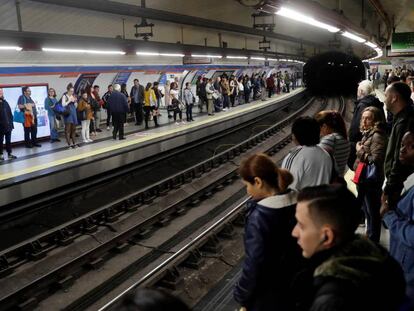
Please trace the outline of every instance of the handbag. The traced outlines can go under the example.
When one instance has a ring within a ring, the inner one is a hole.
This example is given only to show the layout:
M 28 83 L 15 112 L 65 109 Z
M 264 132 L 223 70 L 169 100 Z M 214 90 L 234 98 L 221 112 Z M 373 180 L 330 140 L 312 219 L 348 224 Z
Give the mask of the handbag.
M 21 111 L 18 107 L 18 105 L 17 104 L 13 113 L 13 122 L 24 124 L 25 120 L 24 112 Z
M 373 163 L 371 163 L 366 166 L 365 175 L 364 181 L 370 182 L 374 182 L 378 181 L 378 171 L 376 165 Z
M 216 92 L 214 92 L 213 94 L 212 92 L 212 97 L 216 100 L 221 96 Z
M 352 180 L 355 184 L 359 184 L 363 181 L 364 177 L 364 172 L 367 165 L 367 164 L 363 162 L 359 162 L 355 170 L 355 174 L 353 179 Z

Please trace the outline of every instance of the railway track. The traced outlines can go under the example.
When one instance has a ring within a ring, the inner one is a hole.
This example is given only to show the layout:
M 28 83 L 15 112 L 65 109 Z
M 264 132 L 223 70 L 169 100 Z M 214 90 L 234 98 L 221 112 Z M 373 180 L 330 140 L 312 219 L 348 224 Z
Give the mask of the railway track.
M 208 240 L 206 233 L 192 244 L 177 251 L 173 249 L 193 236 L 196 231 L 213 219 L 220 217 L 222 225 L 218 224 L 211 228 L 211 232 L 225 231 L 226 224 L 234 221 L 238 217 L 228 216 L 221 216 L 228 208 L 243 199 L 243 194 L 233 182 L 237 177 L 237 162 L 242 153 L 252 153 L 263 151 L 273 154 L 285 147 L 290 142 L 289 125 L 294 118 L 308 110 L 310 114 L 326 107 L 327 103 L 323 103 L 318 107 L 309 108 L 313 102 L 307 104 L 285 119 L 242 142 L 157 184 L 131 194 L 119 200 L 63 225 L 53 229 L 54 246 L 48 249 L 38 244 L 39 253 L 26 253 L 26 260 L 40 260 L 29 267 L 20 263 L 21 267 L 15 267 L 16 271 L 11 275 L 0 280 L 0 284 L 4 290 L 0 298 L 0 310 L 16 309 L 30 309 L 37 306 L 41 309 L 55 305 L 66 310 L 82 310 L 98 300 L 138 271 L 143 271 L 167 253 L 174 252 L 175 257 L 152 271 L 136 286 L 162 279 L 171 271 L 167 266 L 190 256 L 185 251 L 199 247 Z M 134 258 L 124 265 L 118 264 L 119 271 L 110 271 L 111 276 L 88 291 L 80 289 L 76 298 L 62 306 L 60 296 L 65 296 L 65 292 L 61 290 L 70 287 L 74 297 L 76 291 L 75 286 L 83 284 L 84 279 L 100 273 L 101 267 L 112 265 L 111 261 L 120 261 L 122 257 Z M 235 191 L 226 202 L 213 206 L 204 203 L 212 199 L 214 192 L 221 191 Z M 187 226 L 178 225 L 175 234 L 168 233 L 167 223 L 170 227 L 172 218 L 182 219 L 186 218 Z M 14 248 L 21 250 L 25 247 L 34 247 L 33 242 L 40 242 L 38 238 L 23 245 L 18 245 Z M 161 230 L 167 231 L 158 237 L 152 234 L 156 230 L 158 235 Z M 78 230 L 76 235 L 70 232 L 76 225 Z M 150 242 L 154 246 L 143 245 L 142 241 Z M 12 271 L 3 268 L 3 273 Z M 56 239 L 56 233 L 60 234 L 60 239 Z M 130 254 L 136 251 L 136 257 Z M 13 253 L 6 254 L 11 258 Z M 66 246 L 59 248 L 55 245 Z M 200 208 L 203 204 L 208 206 Z M 176 217 L 184 215 L 188 217 Z

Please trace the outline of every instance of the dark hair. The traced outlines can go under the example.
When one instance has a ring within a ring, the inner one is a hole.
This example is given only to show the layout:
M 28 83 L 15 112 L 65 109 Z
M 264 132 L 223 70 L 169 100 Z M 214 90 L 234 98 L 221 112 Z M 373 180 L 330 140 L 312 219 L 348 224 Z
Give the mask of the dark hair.
M 270 157 L 265 154 L 255 154 L 246 159 L 244 159 L 240 165 L 239 169 L 239 173 L 242 179 L 254 185 L 255 176 L 261 179 L 268 185 L 272 188 L 278 190 L 278 192 L 282 193 L 286 192 L 287 188 L 293 181 L 293 177 L 290 172 L 284 169 L 279 168 L 273 161 Z
M 94 85 L 93 87 L 94 89 L 99 88 L 101 87 L 98 85 Z
M 148 82 L 145 88 L 146 92 L 147 91 L 151 88 L 152 85 L 151 82 Z
M 320 128 L 318 123 L 315 119 L 308 116 L 300 117 L 295 120 L 292 126 L 292 133 L 300 145 L 309 146 L 313 146 L 318 144 L 320 139 Z
M 153 84 L 154 87 L 159 85 L 159 82 L 157 81 L 156 80 Z
M 22 87 L 22 93 L 25 93 L 29 88 L 29 86 L 26 86 Z
M 127 84 L 126 83 L 122 83 L 121 86 L 121 91 L 124 90 L 126 90 L 127 86 Z
M 321 111 L 315 115 L 315 119 L 318 123 L 320 127 L 325 124 L 330 128 L 336 133 L 339 133 L 343 138 L 347 139 L 347 132 L 345 123 L 343 118 L 339 112 L 338 111 L 330 110 L 324 110 L 326 111 Z
M 390 76 L 387 80 L 387 85 L 389 85 L 393 83 L 401 81 L 400 80 L 400 78 L 398 76 L 394 75 L 392 76 Z
M 71 83 L 70 82 L 67 86 L 66 90 L 67 88 L 67 92 L 68 91 L 73 88 L 74 88 L 73 84 Z
M 348 190 L 346 186 L 340 185 L 320 185 L 322 186 L 310 187 L 305 188 L 298 193 L 298 202 L 307 201 L 310 215 L 312 216 L 314 222 L 321 224 L 329 224 L 333 226 L 338 237 L 339 241 L 350 239 L 354 234 L 358 226 L 361 215 L 360 208 L 354 195 Z
M 121 310 L 126 311 L 163 311 L 167 310 L 174 311 L 188 311 L 190 310 L 179 298 L 175 297 L 170 294 L 160 290 L 148 289 L 139 289 L 134 292 L 129 294 L 128 294 L 122 302 L 122 306 Z
M 409 102 L 410 104 L 411 96 L 411 90 L 409 86 L 405 83 L 401 82 L 396 82 L 391 85 L 391 89 L 398 94 L 403 101 L 408 104 Z
M 138 79 L 134 79 L 133 82 L 139 81 L 138 82 L 140 81 Z
M 114 84 L 109 84 L 108 87 L 108 89 L 114 86 L 112 85 Z
M 185 84 L 186 88 L 190 83 L 191 82 L 186 82 Z

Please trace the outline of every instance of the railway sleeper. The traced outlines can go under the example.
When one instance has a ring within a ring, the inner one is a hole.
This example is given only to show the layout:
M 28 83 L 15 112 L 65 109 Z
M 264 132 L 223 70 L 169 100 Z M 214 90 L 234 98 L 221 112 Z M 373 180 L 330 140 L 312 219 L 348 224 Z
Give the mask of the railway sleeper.
M 118 245 L 112 249 L 112 251 L 118 254 L 124 253 L 132 246 L 129 243 L 125 242 L 120 242 L 122 243 L 118 243 Z
M 168 182 L 165 182 L 158 186 L 157 188 L 158 192 L 157 190 L 159 196 L 164 196 L 168 194 L 171 189 L 170 185 L 170 181 L 166 181 Z
M 40 242 L 41 241 L 34 241 L 30 243 L 28 252 L 27 253 L 27 257 L 31 260 L 36 261 L 41 259 L 45 257 L 47 253 L 47 251 L 45 250 Z
M 235 234 L 235 231 L 233 225 L 230 223 L 226 223 L 223 228 L 217 235 L 220 238 L 226 239 L 230 239 L 234 238 Z
M 119 214 L 114 208 L 107 208 L 109 209 L 105 210 L 105 221 L 109 223 L 112 223 L 118 220 L 120 215 Z
M 63 290 L 67 289 L 74 284 L 75 280 L 75 279 L 72 275 L 68 275 L 64 277 L 54 283 L 53 286 L 55 289 L 59 290 Z
M 160 227 L 163 227 L 170 223 L 171 219 L 169 216 L 163 216 L 165 217 L 161 217 L 157 220 L 156 225 Z
M 141 228 L 137 234 L 133 236 L 136 238 L 140 240 L 145 239 L 151 236 L 153 232 L 152 227 L 148 227 L 144 228 Z
M 188 204 L 188 206 L 193 207 L 194 207 L 198 206 L 201 202 L 202 201 L 198 198 L 192 198 L 192 199 Z
M 131 199 L 127 199 L 124 203 L 123 206 L 125 210 L 125 212 L 132 212 L 137 210 L 139 205 L 135 204 L 134 200 L 130 198 Z
M 100 258 L 93 258 L 88 262 L 84 265 L 87 268 L 92 270 L 96 270 L 103 266 L 105 262 L 103 258 L 99 257 Z
M 18 304 L 16 309 L 20 311 L 27 311 L 35 309 L 38 306 L 39 302 L 37 298 L 35 297 L 31 297 L 27 299 L 19 304 Z
M 0 259 L 0 278 L 10 274 L 14 271 L 13 267 L 10 264 L 6 256 L 1 256 Z
M 74 241 L 74 232 L 69 230 L 68 228 L 63 228 L 57 232 L 57 237 L 56 235 L 57 240 L 57 244 L 61 246 L 66 246 L 70 244 Z
M 185 176 L 181 175 L 179 176 L 178 176 L 172 179 L 171 186 L 172 189 L 179 189 L 183 184 L 183 177 Z
M 222 250 L 219 239 L 218 238 L 216 235 L 213 235 L 209 237 L 205 243 L 201 246 L 200 251 L 203 252 L 217 254 L 221 254 Z
M 184 215 L 187 211 L 188 210 L 184 207 L 177 207 L 175 211 L 174 210 L 174 215 L 179 216 Z
M 164 275 L 156 284 L 156 286 L 163 287 L 171 290 L 175 290 L 183 283 L 183 279 L 179 272 L 179 270 L 175 267 L 172 268 L 167 270 Z
M 82 225 L 82 231 L 86 233 L 93 233 L 97 231 L 97 226 L 94 220 L 90 217 L 85 219 L 84 218 Z
M 157 197 L 152 193 L 153 192 L 149 190 L 149 191 L 144 192 L 143 199 L 144 204 L 149 204 L 153 202 L 153 200 Z
M 203 264 L 205 260 L 204 259 L 202 256 L 201 252 L 198 250 L 194 250 L 192 251 L 191 251 L 187 258 L 180 264 L 183 266 L 192 269 L 199 269 Z

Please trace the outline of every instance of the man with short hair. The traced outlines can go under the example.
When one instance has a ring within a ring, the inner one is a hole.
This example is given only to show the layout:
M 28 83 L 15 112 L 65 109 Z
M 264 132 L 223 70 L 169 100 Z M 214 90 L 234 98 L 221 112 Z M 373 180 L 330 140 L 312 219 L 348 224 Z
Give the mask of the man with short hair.
M 407 84 L 400 82 L 395 82 L 388 86 L 385 93 L 385 100 L 384 100 L 387 110 L 393 115 L 393 119 L 391 133 L 388 142 L 385 158 L 384 169 L 386 180 L 382 198 L 382 203 L 386 202 L 392 210 L 395 208 L 400 197 L 401 191 L 403 188 L 403 183 L 410 174 L 414 171 L 413 167 L 402 164 L 399 159 L 399 152 L 403 135 L 407 131 L 409 123 L 413 120 L 414 116 L 413 110 L 410 104 L 411 102 L 411 91 Z
M 368 80 L 360 81 L 357 92 L 357 100 L 355 103 L 353 115 L 350 126 L 349 131 L 349 140 L 351 145 L 351 149 L 350 154 L 348 160 L 348 168 L 353 169 L 356 156 L 356 146 L 357 142 L 361 141 L 362 135 L 360 128 L 361 117 L 363 112 L 365 108 L 372 106 L 376 107 L 383 112 L 383 103 L 374 95 L 372 82 Z M 385 120 L 385 113 L 384 118 Z
M 104 103 L 100 96 L 99 91 L 100 93 L 100 86 L 98 85 L 94 85 L 93 90 L 93 94 L 95 98 L 94 98 L 98 105 L 97 106 L 94 110 L 95 126 L 96 131 L 98 132 L 102 132 L 101 128 L 100 130 L 101 114 L 101 108 L 103 107 Z
M 144 93 L 144 88 L 142 84 L 141 86 L 138 79 L 134 79 L 134 85 L 131 89 L 130 95 L 132 102 L 133 110 L 134 108 L 136 122 L 135 125 L 141 125 L 143 120 L 143 113 Z
M 25 144 L 26 148 L 32 148 L 33 146 L 38 147 L 42 147 L 37 141 L 37 110 L 36 105 L 34 101 L 31 97 L 31 90 L 27 85 L 21 89 L 23 94 L 19 97 L 18 101 L 18 105 L 19 109 L 25 113 L 25 121 L 23 125 L 24 129 L 24 134 Z M 26 116 L 30 116 L 31 121 L 28 121 Z
M 109 86 L 108 84 L 108 89 L 106 93 L 103 95 L 102 99 L 104 103 L 104 108 L 106 109 L 107 113 L 107 117 L 106 122 L 107 130 L 110 130 L 111 114 L 111 112 L 108 105 L 108 99 L 113 92 L 113 86 L 111 83 Z
M 129 110 L 127 97 L 121 92 L 121 87 L 118 83 L 113 86 L 113 91 L 107 100 L 108 108 L 112 115 L 113 131 L 113 139 L 117 139 L 116 138 L 119 131 L 119 140 L 125 139 L 124 134 L 124 124 L 126 121 L 126 116 Z
M 294 180 L 290 187 L 291 189 L 300 190 L 306 187 L 330 183 L 332 177 L 333 167 L 333 161 L 329 154 L 322 148 L 318 146 L 320 139 L 320 127 L 316 120 L 310 117 L 300 117 L 295 120 L 292 126 L 292 133 L 293 141 L 297 146 L 290 151 L 283 161 L 281 167 L 287 169 L 292 173 Z
M 360 210 L 354 196 L 345 186 L 333 185 L 304 188 L 299 194 L 295 215 L 297 223 L 292 232 L 302 250 L 302 255 L 309 260 L 307 269 L 298 273 L 293 284 L 293 289 L 297 294 L 295 298 L 296 311 L 349 311 L 364 311 L 368 310 L 385 311 L 397 311 L 404 302 L 405 294 L 405 280 L 400 266 L 389 254 L 386 249 L 368 239 L 355 235 L 359 222 Z

